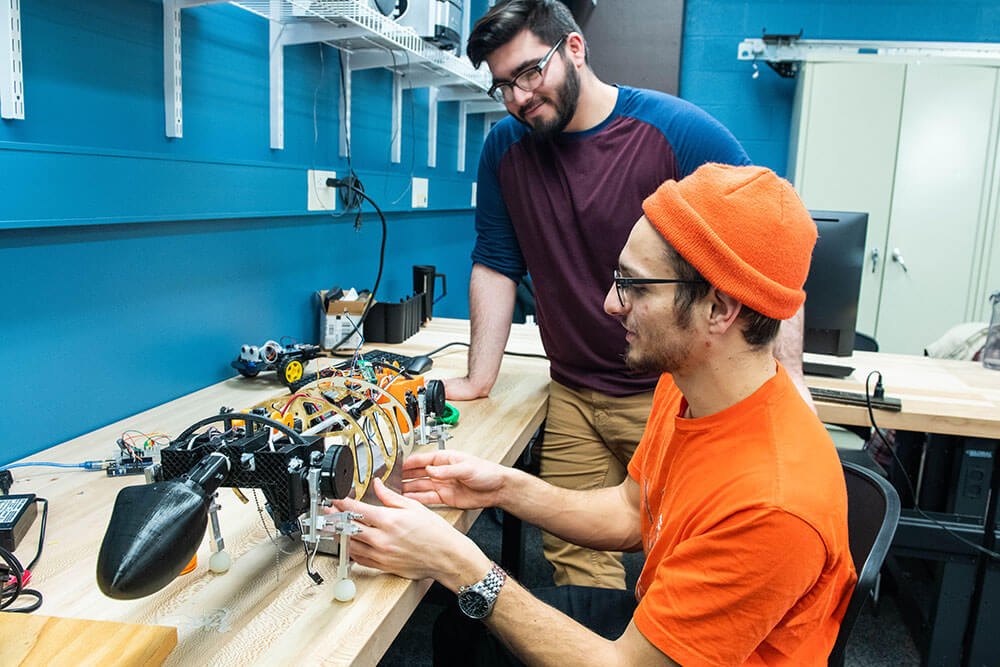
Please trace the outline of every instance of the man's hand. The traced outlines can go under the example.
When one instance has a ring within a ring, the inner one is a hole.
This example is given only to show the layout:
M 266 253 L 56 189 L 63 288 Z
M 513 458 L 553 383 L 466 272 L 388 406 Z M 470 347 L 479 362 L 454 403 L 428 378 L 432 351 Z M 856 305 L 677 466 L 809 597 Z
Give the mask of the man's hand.
M 376 495 L 386 506 L 380 507 L 349 499 L 332 501 L 337 510 L 355 512 L 364 517 L 356 521 L 362 526 L 362 531 L 351 538 L 351 557 L 357 563 L 414 580 L 433 578 L 452 590 L 479 580 L 492 567 L 489 559 L 465 536 L 449 525 L 445 519 L 416 501 L 397 494 L 376 479 L 373 484 Z
M 478 458 L 462 452 L 447 450 L 410 455 L 403 463 L 403 492 L 406 498 L 425 504 L 441 504 L 463 509 L 489 507 L 499 504 L 508 468 Z
M 491 386 L 483 387 L 481 383 L 475 382 L 467 376 L 459 378 L 447 378 L 443 380 L 447 399 L 456 401 L 473 400 L 488 397 Z
M 446 398 L 453 400 L 471 400 L 487 396 L 497 378 L 511 326 L 517 286 L 514 280 L 477 262 L 472 268 L 469 287 L 470 317 L 470 344 L 468 356 L 468 371 L 466 377 L 447 380 L 445 384 Z

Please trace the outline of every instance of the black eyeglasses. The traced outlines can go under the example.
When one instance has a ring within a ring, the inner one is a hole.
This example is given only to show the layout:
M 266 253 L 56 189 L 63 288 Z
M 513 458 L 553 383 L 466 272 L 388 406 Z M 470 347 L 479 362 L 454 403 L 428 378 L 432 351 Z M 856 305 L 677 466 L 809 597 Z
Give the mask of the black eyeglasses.
M 527 92 L 532 92 L 541 85 L 545 68 L 555 52 L 562 44 L 567 36 L 563 36 L 537 64 L 524 69 L 518 73 L 508 82 L 493 83 L 487 94 L 497 102 L 506 103 L 514 99 L 513 86 Z
M 619 270 L 614 270 L 614 282 L 619 300 L 622 307 L 626 307 L 626 300 L 625 295 L 630 288 L 635 285 L 662 284 L 699 284 L 707 282 L 703 280 L 684 280 L 674 279 L 621 277 Z

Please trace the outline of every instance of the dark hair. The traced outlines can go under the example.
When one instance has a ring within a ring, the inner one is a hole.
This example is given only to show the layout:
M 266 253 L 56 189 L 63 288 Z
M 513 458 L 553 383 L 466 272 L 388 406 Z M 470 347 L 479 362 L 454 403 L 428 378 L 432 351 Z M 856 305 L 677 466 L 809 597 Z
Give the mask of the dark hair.
M 524 29 L 528 29 L 546 45 L 553 46 L 562 38 L 571 32 L 582 33 L 571 12 L 567 6 L 557 0 L 504 0 L 493 7 L 475 23 L 468 40 L 467 53 L 473 65 L 478 68 L 485 59 L 498 48 L 509 42 Z M 584 55 L 589 63 L 589 50 Z
M 666 247 L 666 259 L 679 280 L 702 282 L 677 284 L 675 288 L 675 305 L 677 321 L 680 326 L 685 327 L 689 324 L 692 306 L 708 294 L 712 286 L 701 274 L 667 242 Z M 741 330 L 744 340 L 754 348 L 760 348 L 772 342 L 777 336 L 781 321 L 764 315 L 743 304 L 737 318 L 743 325 Z

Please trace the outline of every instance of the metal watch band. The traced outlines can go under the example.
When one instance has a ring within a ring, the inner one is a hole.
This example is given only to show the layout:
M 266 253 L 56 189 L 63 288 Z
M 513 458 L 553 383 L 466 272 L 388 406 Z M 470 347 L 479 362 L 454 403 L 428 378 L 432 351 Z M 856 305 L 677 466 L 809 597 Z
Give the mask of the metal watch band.
M 479 619 L 484 618 L 490 614 L 500 591 L 507 577 L 506 572 L 493 562 L 490 570 L 482 580 L 470 586 L 463 586 L 458 590 L 459 606 L 463 612 L 470 617 Z M 474 602 L 478 597 L 479 603 Z
M 506 572 L 493 562 L 490 572 L 479 582 L 472 587 L 489 599 L 495 600 L 499 592 L 507 577 Z

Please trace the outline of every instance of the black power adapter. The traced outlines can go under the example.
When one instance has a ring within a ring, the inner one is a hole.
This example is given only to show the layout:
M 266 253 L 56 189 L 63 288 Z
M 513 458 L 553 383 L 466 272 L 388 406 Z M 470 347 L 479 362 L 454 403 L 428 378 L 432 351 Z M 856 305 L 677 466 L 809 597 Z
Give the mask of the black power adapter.
M 0 548 L 4 549 L 9 552 L 13 552 L 32 524 L 37 515 L 36 494 L 0 495 Z

